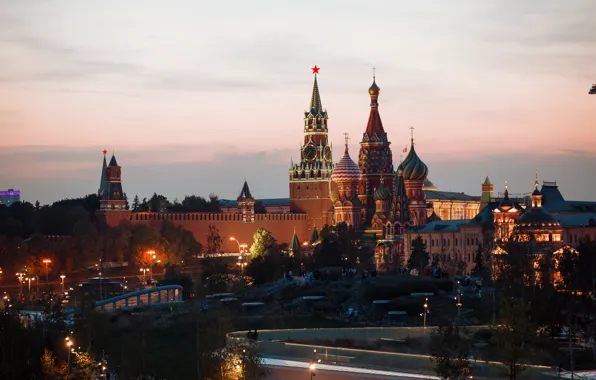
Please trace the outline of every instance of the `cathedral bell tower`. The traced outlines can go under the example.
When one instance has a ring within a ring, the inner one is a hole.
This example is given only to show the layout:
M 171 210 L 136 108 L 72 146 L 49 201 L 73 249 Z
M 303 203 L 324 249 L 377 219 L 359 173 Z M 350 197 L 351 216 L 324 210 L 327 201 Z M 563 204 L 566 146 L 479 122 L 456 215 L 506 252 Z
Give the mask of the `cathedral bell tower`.
M 358 196 L 362 205 L 363 217 L 363 221 L 368 225 L 375 211 L 375 206 L 374 193 L 381 183 L 381 178 L 384 174 L 388 177 L 393 174 L 392 153 L 390 147 L 390 143 L 387 138 L 387 134 L 384 130 L 378 108 L 378 98 L 380 93 L 380 89 L 376 83 L 375 77 L 373 74 L 373 82 L 368 91 L 370 98 L 370 112 L 367 126 L 362 138 L 358 163 L 361 173 L 360 180 L 358 186 Z M 394 184 L 391 180 L 388 191 L 392 193 Z
M 332 150 L 328 140 L 328 113 L 322 106 L 317 79 L 319 69 L 316 65 L 313 69 L 314 81 L 309 110 L 304 112 L 304 120 L 303 139 L 300 150 L 300 161 L 297 165 L 292 161 L 289 170 L 290 206 L 290 212 L 308 213 L 308 224 L 321 226 L 332 222 L 332 206 L 330 198 L 331 184 L 331 176 L 333 168 Z
M 412 225 L 416 226 L 420 226 L 427 223 L 427 215 L 425 194 L 423 190 L 424 182 L 428 175 L 428 168 L 424 162 L 420 159 L 415 150 L 413 131 L 413 127 L 411 127 L 412 134 L 410 151 L 403 162 L 398 166 L 398 173 L 401 169 L 409 203 L 409 209 Z

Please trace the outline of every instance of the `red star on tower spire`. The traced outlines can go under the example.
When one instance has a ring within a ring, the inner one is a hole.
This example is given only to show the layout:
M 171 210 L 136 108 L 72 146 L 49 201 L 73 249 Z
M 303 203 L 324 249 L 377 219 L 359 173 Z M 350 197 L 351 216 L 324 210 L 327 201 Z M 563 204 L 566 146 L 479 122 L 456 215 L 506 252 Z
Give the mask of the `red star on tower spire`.
M 107 150 L 104 149 L 102 152 L 105 156 L 107 154 Z
M 315 74 L 319 74 L 319 72 L 320 68 L 315 65 L 312 69 L 313 73 L 313 74 L 317 75 Z

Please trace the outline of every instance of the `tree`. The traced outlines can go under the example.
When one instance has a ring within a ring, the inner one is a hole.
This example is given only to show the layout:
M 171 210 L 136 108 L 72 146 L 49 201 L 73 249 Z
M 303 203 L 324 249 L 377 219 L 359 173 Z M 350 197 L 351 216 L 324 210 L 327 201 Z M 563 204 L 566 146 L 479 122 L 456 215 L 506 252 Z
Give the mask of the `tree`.
M 411 242 L 411 253 L 410 257 L 408 261 L 408 269 L 417 269 L 421 275 L 429 263 L 429 254 L 426 250 L 426 244 L 420 235 Z
M 213 225 L 209 225 L 208 232 L 206 237 L 207 241 L 207 249 L 206 253 L 211 255 L 213 254 L 217 254 L 221 253 L 221 247 L 223 243 L 223 240 L 220 234 L 218 229 Z
M 472 275 L 476 277 L 484 277 L 486 270 L 484 263 L 483 251 L 482 244 L 479 244 L 478 247 L 475 257 L 475 265 L 473 269 L 472 270 Z
M 134 211 L 139 211 L 140 203 L 139 196 L 137 195 L 136 194 L 133 200 L 132 206 L 132 210 Z
M 460 380 L 468 377 L 471 373 L 469 364 L 470 348 L 470 342 L 460 335 L 460 328 L 456 325 L 449 325 L 447 326 L 439 326 L 431 335 L 431 340 L 433 349 L 431 359 L 435 366 L 435 372 L 441 379 L 448 380 Z
M 163 254 L 163 263 L 177 265 L 181 264 L 194 255 L 200 254 L 202 247 L 195 239 L 193 234 L 185 229 L 166 220 L 163 223 L 160 232 L 161 236 L 160 245 L 161 254 Z
M 42 379 L 47 380 L 59 380 L 58 369 L 56 362 L 56 359 L 54 355 L 51 351 L 46 348 L 43 353 L 40 361 L 41 363 L 41 367 Z
M 524 362 L 528 354 L 526 344 L 536 331 L 528 317 L 529 309 L 522 299 L 518 298 L 507 297 L 503 299 L 501 308 L 502 320 L 501 324 L 493 327 L 493 332 L 491 340 L 496 355 L 507 367 L 507 375 L 510 380 L 515 380 L 519 374 L 525 370 Z
M 258 285 L 277 280 L 287 271 L 293 268 L 295 264 L 294 258 L 285 253 L 280 245 L 274 243 L 274 244 L 268 246 L 265 251 L 253 257 L 246 268 L 246 274 L 254 279 L 254 284 Z
M 262 361 L 257 352 L 255 343 L 251 343 L 247 345 L 243 345 L 235 341 L 231 341 L 224 346 L 209 353 L 209 358 L 213 367 L 213 374 L 207 376 L 207 380 L 226 380 L 249 379 L 259 380 L 265 378 L 266 373 L 261 367 Z
M 221 210 L 218 197 L 211 193 L 208 200 L 200 196 L 192 195 L 186 195 L 184 199 L 180 203 L 177 199 L 169 206 L 168 210 L 172 212 L 221 212 Z
M 166 212 L 171 205 L 167 198 L 165 196 L 154 193 L 153 195 L 148 201 L 149 208 L 151 212 Z
M 259 228 L 253 236 L 253 242 L 250 248 L 250 258 L 253 259 L 260 256 L 263 256 L 277 244 L 276 241 L 269 231 L 262 228 Z

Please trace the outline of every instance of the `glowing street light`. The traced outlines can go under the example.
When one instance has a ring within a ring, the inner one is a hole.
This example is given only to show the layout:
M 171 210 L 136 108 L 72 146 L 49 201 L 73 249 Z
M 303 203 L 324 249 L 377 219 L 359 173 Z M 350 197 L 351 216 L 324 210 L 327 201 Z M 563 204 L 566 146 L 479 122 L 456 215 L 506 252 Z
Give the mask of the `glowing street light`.
M 67 277 L 63 274 L 60 275 L 61 281 L 61 285 L 62 293 L 64 293 L 64 287 L 65 277 Z
M 28 280 L 28 290 L 30 296 L 31 293 L 31 281 L 35 279 L 34 277 L 29 277 L 25 279 Z
M 316 371 L 316 349 L 314 349 L 313 352 L 313 354 L 311 362 L 309 366 L 310 374 L 310 379 L 312 380 L 315 375 L 316 377 L 315 369 Z
M 43 259 L 43 261 L 41 261 L 45 264 L 46 274 L 46 286 L 48 283 L 48 277 L 49 269 L 48 265 L 52 262 L 50 259 Z
M 425 302 L 423 306 L 424 310 L 422 314 L 421 312 L 421 316 L 423 316 L 423 328 L 426 329 L 426 324 L 427 314 L 431 313 L 430 312 L 428 302 L 428 298 L 425 298 Z
M 68 356 L 67 375 L 67 379 L 70 379 L 70 360 L 71 352 L 75 350 L 72 348 L 71 348 L 74 343 L 69 337 L 66 337 L 65 339 L 67 348 L 68 350 Z
M 22 296 L 23 292 L 23 288 L 22 290 L 25 274 L 26 273 L 22 273 L 18 272 L 20 273 L 16 273 L 17 278 L 18 277 L 20 285 L 20 293 Z
M 146 273 L 150 270 L 147 268 L 141 268 L 140 271 L 141 272 L 143 273 L 143 281 L 146 281 Z
M 156 259 L 156 255 L 154 250 L 150 250 L 146 252 L 148 253 L 146 254 L 150 255 L 151 262 L 150 265 L 150 279 L 153 280 L 153 274 L 152 270 L 153 266 L 153 261 Z
M 461 306 L 462 308 L 461 298 L 460 281 L 457 281 L 457 291 L 458 293 L 456 299 L 457 303 L 456 304 L 458 312 L 457 314 L 459 319 L 460 314 Z

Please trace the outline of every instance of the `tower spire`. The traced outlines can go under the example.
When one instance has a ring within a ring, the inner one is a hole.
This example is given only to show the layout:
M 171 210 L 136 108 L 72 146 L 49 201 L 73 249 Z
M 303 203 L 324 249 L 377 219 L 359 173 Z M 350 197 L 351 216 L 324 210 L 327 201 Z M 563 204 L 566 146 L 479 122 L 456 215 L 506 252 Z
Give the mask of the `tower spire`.
M 320 68 L 315 65 L 312 69 L 314 77 L 314 82 L 313 89 L 311 97 L 310 106 L 311 113 L 315 115 L 323 111 L 321 99 L 318 86 L 317 77 L 319 73 Z
M 538 171 L 536 168 L 535 173 L 535 190 L 538 190 L 539 184 L 538 175 Z
M 345 153 L 348 153 L 348 142 L 350 138 L 348 133 L 346 133 L 348 132 L 344 133 L 345 145 Z
M 413 147 L 414 144 L 414 128 L 412 125 L 409 129 L 411 130 L 411 143 Z

